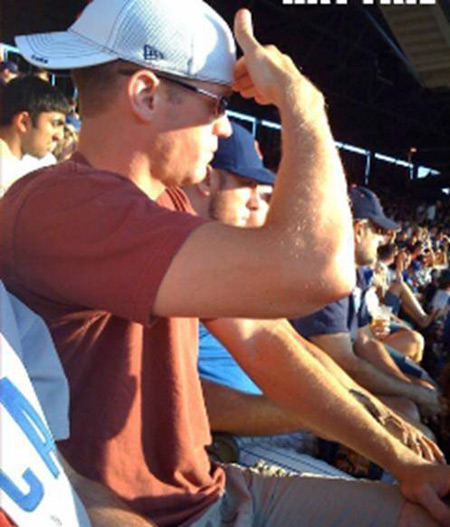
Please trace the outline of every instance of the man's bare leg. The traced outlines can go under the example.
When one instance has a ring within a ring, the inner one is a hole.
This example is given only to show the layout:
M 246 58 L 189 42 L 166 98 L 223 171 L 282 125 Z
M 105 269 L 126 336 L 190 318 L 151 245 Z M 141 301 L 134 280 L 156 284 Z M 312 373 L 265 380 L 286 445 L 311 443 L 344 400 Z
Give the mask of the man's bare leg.
M 387 336 L 387 337 L 382 341 L 418 363 L 422 361 L 425 342 L 423 336 L 417 331 L 406 329 L 402 329 Z
M 432 315 L 428 315 L 424 310 L 409 286 L 404 282 L 393 282 L 388 291 L 396 296 L 400 297 L 402 305 L 402 308 L 405 312 L 419 327 L 424 328 L 428 326 L 432 320 Z

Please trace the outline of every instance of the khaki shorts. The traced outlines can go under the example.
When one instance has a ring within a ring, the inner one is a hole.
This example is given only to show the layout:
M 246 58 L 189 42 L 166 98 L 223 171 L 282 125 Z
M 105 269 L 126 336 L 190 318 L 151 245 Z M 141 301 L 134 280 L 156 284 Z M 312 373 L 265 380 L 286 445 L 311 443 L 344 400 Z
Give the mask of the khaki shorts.
M 279 474 L 233 465 L 223 465 L 227 475 L 227 483 L 224 496 L 210 508 L 203 516 L 193 523 L 191 527 L 387 527 L 395 527 L 398 523 L 404 500 L 396 486 L 364 480 L 351 480 L 309 475 L 291 475 Z

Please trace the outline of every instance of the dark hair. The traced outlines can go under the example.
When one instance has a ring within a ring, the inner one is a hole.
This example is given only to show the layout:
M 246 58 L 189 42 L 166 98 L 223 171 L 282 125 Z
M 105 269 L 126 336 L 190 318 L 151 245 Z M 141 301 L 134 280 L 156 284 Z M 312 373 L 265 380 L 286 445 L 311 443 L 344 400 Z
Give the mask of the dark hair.
M 378 249 L 378 258 L 383 261 L 388 260 L 394 257 L 396 252 L 396 246 L 393 244 L 389 244 L 381 246 Z
M 39 114 L 43 112 L 59 112 L 64 114 L 68 114 L 70 109 L 67 99 L 59 89 L 36 77 L 27 75 L 13 80 L 3 87 L 0 93 L 0 126 L 7 126 L 11 124 L 14 116 L 20 112 L 25 111 L 29 113 L 34 126 L 36 126 Z
M 438 280 L 438 285 L 439 289 L 447 289 L 450 285 L 450 270 L 443 270 Z
M 0 72 L 4 72 L 2 71 L 8 70 L 14 73 L 19 73 L 19 70 L 18 65 L 11 61 L 2 61 L 4 62 L 0 62 Z

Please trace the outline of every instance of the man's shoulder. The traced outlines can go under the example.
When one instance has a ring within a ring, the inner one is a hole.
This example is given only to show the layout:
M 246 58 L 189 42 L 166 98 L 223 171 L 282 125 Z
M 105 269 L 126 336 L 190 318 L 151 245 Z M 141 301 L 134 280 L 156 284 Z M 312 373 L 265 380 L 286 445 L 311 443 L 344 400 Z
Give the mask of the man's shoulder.
M 94 204 L 99 200 L 103 202 L 126 202 L 126 196 L 133 195 L 136 199 L 142 194 L 136 186 L 124 176 L 115 173 L 97 169 L 73 159 L 39 169 L 24 176 L 13 185 L 4 196 L 3 208 L 9 213 L 18 213 L 24 209 L 44 211 L 50 213 L 61 208 L 72 210 L 82 203 L 87 204 Z
M 295 329 L 302 335 L 306 337 L 335 333 L 348 332 L 349 297 L 344 298 L 325 306 L 320 310 L 306 317 L 302 317 L 291 321 Z

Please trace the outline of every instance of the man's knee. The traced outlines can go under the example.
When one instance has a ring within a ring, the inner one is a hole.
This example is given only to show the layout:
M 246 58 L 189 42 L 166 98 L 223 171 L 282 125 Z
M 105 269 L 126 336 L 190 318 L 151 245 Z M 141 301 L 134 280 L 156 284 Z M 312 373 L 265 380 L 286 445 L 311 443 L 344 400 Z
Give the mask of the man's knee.
M 402 329 L 397 332 L 392 334 L 391 340 L 388 336 L 389 343 L 393 348 L 398 349 L 408 356 L 416 362 L 420 362 L 422 360 L 425 343 L 424 337 L 417 331 L 409 329 Z
M 415 351 L 413 359 L 417 362 L 421 361 L 423 357 L 423 353 L 425 345 L 425 341 L 423 336 L 418 332 L 414 330 L 407 330 L 407 337 L 410 341 L 410 346 Z
M 413 341 L 417 347 L 417 349 L 421 350 L 422 354 L 425 346 L 425 340 L 422 334 L 421 334 L 417 331 L 411 330 L 411 337 Z
M 398 527 L 439 527 L 439 524 L 431 518 L 429 514 L 424 508 L 409 502 L 405 502 L 398 523 Z

